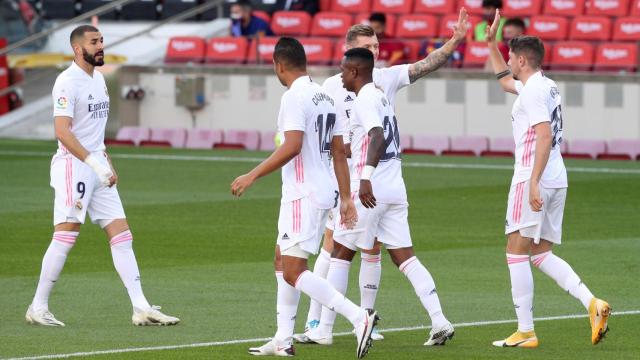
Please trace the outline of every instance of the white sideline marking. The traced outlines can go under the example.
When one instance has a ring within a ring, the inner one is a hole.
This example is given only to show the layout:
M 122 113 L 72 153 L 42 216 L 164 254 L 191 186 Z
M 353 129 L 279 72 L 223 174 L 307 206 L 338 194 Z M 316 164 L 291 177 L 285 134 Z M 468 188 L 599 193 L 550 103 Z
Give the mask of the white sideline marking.
M 44 355 L 28 357 L 14 358 L 10 358 L 5 360 L 27 360 L 52 359 L 101 355 L 123 353 L 149 351 L 172 350 L 177 349 L 220 346 L 268 341 L 271 338 L 255 338 L 253 339 L 242 339 L 223 341 L 186 344 L 148 347 L 130 348 L 106 350 L 60 354 Z M 454 324 L 452 325 L 457 328 L 485 326 L 512 323 L 518 323 L 514 318 L 509 320 L 497 320 L 489 321 L 469 322 Z M 565 315 L 535 318 L 534 321 L 549 321 L 570 319 L 583 318 L 589 317 L 587 314 L 573 314 L 571 315 Z M 413 327 L 406 327 L 383 329 L 379 330 L 382 333 L 398 332 L 428 329 L 431 326 L 415 326 Z M 635 315 L 640 314 L 640 310 L 632 310 L 628 311 L 612 312 L 612 316 Z M 334 336 L 346 336 L 354 334 L 350 332 L 346 332 L 334 333 Z
M 111 158 L 122 159 L 160 160 L 197 161 L 220 162 L 249 162 L 253 163 L 262 161 L 265 158 L 249 157 L 202 156 L 184 155 L 137 154 L 111 154 Z M 409 167 L 440 168 L 449 169 L 465 169 L 488 170 L 513 170 L 513 165 L 472 164 L 442 163 L 418 162 L 410 162 L 404 161 L 402 166 Z M 602 168 L 576 167 L 566 167 L 569 172 L 594 173 L 631 174 L 640 174 L 640 169 Z M 0 151 L 0 155 L 15 156 L 38 156 L 51 157 L 54 153 L 42 152 L 18 151 Z

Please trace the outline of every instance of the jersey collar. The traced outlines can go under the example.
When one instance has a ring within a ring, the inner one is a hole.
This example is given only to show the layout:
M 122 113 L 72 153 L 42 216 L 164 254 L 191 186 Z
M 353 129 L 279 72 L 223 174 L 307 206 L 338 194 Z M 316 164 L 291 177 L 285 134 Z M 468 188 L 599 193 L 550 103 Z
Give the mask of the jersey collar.
M 291 84 L 290 88 L 292 89 L 295 87 L 300 86 L 304 84 L 312 83 L 312 80 L 310 76 L 308 75 L 303 75 L 298 78 Z
M 91 76 L 84 71 L 75 61 L 72 61 L 72 63 L 70 67 L 72 70 L 73 71 L 81 74 L 85 76 L 90 79 L 92 79 L 92 76 Z

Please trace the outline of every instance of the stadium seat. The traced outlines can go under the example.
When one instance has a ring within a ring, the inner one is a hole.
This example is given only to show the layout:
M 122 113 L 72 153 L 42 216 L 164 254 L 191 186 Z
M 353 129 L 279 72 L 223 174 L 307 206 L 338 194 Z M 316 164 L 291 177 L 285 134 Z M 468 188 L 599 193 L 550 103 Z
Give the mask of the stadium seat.
M 179 128 L 151 128 L 151 136 L 149 140 L 141 141 L 139 146 L 169 147 L 178 148 L 183 148 L 185 145 L 187 133 L 185 129 Z
M 542 0 L 504 0 L 503 3 L 503 7 L 502 11 L 506 17 L 528 17 L 534 15 L 540 14 Z
M 348 13 L 358 13 L 369 12 L 371 7 L 371 0 L 331 0 L 331 11 L 335 12 Z
M 440 29 L 438 33 L 438 37 L 449 38 L 453 35 L 453 27 L 457 24 L 458 20 L 458 14 L 449 14 L 451 15 L 446 15 L 441 18 L 440 23 Z M 481 17 L 473 15 L 470 15 L 468 20 L 471 26 L 471 30 L 475 28 L 476 24 L 482 21 Z
M 396 37 L 401 38 L 416 38 L 423 39 L 437 36 L 438 32 L 438 20 L 436 16 L 430 15 L 402 15 L 399 16 L 396 28 Z
M 256 130 L 226 130 L 224 133 L 224 142 L 220 144 L 215 144 L 213 148 L 218 148 L 255 150 L 259 150 L 260 137 L 260 133 Z
M 208 63 L 243 63 L 247 58 L 247 54 L 249 45 L 246 37 L 215 37 L 208 40 L 205 56 L 205 61 Z
M 126 145 L 137 146 L 143 141 L 150 139 L 150 129 L 145 127 L 140 127 L 126 126 L 119 129 L 116 135 L 116 139 L 105 139 L 105 145 Z
M 450 148 L 450 141 L 448 136 L 424 135 L 414 135 L 411 148 L 403 148 L 403 153 L 415 153 L 437 155 L 441 155 L 444 151 L 448 151 Z
M 604 140 L 588 140 L 584 139 L 582 140 L 572 140 L 568 145 L 567 153 L 563 154 L 564 157 L 571 158 L 577 158 L 596 159 L 600 155 L 605 153 L 606 148 L 606 144 Z
M 181 36 L 170 38 L 167 47 L 165 58 L 165 63 L 186 63 L 190 62 L 197 63 L 202 63 L 206 52 L 206 45 L 204 39 L 196 36 Z
M 640 19 L 639 15 L 634 17 L 624 17 L 616 19 L 613 30 L 613 41 L 640 41 Z
M 319 0 L 319 7 L 320 11 L 330 11 L 331 9 L 331 4 L 332 0 Z
M 214 145 L 223 142 L 223 134 L 222 130 L 205 129 L 199 128 L 195 128 L 187 130 L 187 134 L 185 147 L 189 149 L 212 149 Z
M 604 43 L 597 46 L 594 64 L 594 70 L 610 70 L 617 71 L 621 70 L 634 71 L 638 68 L 638 46 L 634 43 Z
M 546 15 L 552 15 L 567 16 L 572 17 L 579 16 L 584 14 L 584 0 L 546 0 L 544 5 L 544 9 L 543 13 Z
M 482 156 L 494 156 L 511 157 L 514 155 L 515 147 L 515 143 L 513 137 L 500 137 L 498 138 L 493 138 L 489 140 L 489 149 L 481 153 Z
M 620 159 L 633 160 L 637 159 L 640 155 L 640 140 L 636 139 L 615 139 L 607 142 L 607 150 L 605 154 L 601 154 L 597 157 L 600 159 Z
M 314 16 L 311 28 L 311 36 L 344 37 L 346 33 L 353 23 L 353 17 L 348 14 L 333 12 L 320 12 Z
M 417 61 L 420 57 L 420 50 L 422 46 L 422 41 L 420 40 L 407 40 L 403 42 L 405 46 L 405 59 L 409 62 L 413 62 Z
M 344 39 L 340 39 L 335 43 L 334 47 L 332 64 L 333 62 L 334 66 L 336 64 L 340 64 L 344 55 L 345 50 L 344 49 L 345 41 Z
M 411 14 L 413 7 L 413 0 L 373 0 L 372 8 L 371 12 L 381 12 L 387 14 Z
M 465 49 L 463 60 L 463 67 L 470 68 L 475 68 L 484 67 L 489 57 L 489 49 L 486 42 L 481 42 L 473 41 L 467 43 Z
M 395 33 L 397 20 L 397 16 L 392 14 L 386 14 L 385 36 L 390 37 L 395 37 Z M 362 13 L 357 15 L 356 15 L 355 19 L 354 24 L 365 24 L 369 25 L 369 21 L 370 13 Z
M 617 17 L 618 16 L 625 16 L 628 14 L 629 4 L 629 0 L 591 0 L 586 2 L 586 15 L 600 15 Z
M 252 11 L 252 15 L 253 15 L 264 20 L 268 23 L 272 22 L 271 21 L 271 17 L 268 12 L 259 10 L 254 10 Z
M 158 8 L 155 0 L 141 0 L 137 1 L 131 2 L 122 7 L 120 14 L 121 19 L 126 20 L 141 20 L 150 21 L 157 20 L 159 17 Z
M 571 41 L 564 42 L 558 42 L 554 44 L 552 51 L 550 64 L 553 69 L 578 69 L 589 70 L 593 63 L 593 56 L 594 50 L 593 45 L 587 42 Z
M 611 19 L 603 16 L 581 16 L 573 19 L 569 36 L 570 40 L 605 41 L 611 39 Z
M 482 15 L 483 11 L 482 6 L 482 0 L 459 0 L 456 9 L 460 9 L 461 7 L 465 7 L 469 14 L 478 15 Z
M 411 149 L 412 147 L 412 136 L 408 134 L 401 134 L 400 137 L 400 144 L 401 152 L 404 152 L 404 149 Z
M 540 16 L 535 16 L 530 19 L 530 24 L 527 30 L 527 34 L 530 35 L 537 36 L 543 40 L 564 40 L 567 38 L 569 22 L 567 18 L 560 16 L 546 16 L 542 15 Z
M 443 155 L 466 156 L 480 156 L 484 152 L 488 150 L 488 139 L 483 136 L 459 136 L 451 138 L 451 145 L 450 150 L 442 152 Z
M 311 24 L 311 16 L 306 11 L 276 11 L 273 15 L 271 23 L 271 27 L 274 33 L 281 36 L 285 35 L 288 36 L 308 36 Z
M 272 57 L 274 50 L 275 46 L 279 38 L 277 37 L 260 37 L 262 38 L 252 40 L 249 47 L 249 51 L 247 57 L 247 63 L 255 63 L 259 62 L 267 64 L 271 64 L 273 60 L 272 61 Z
M 451 14 L 456 12 L 456 0 L 415 0 L 414 13 L 418 13 L 437 14 L 444 15 Z
M 275 131 L 265 131 L 260 133 L 260 145 L 259 150 L 264 151 L 272 151 L 276 149 L 275 139 L 276 133 Z
M 330 65 L 332 58 L 334 45 L 332 41 L 328 38 L 314 37 L 308 38 L 300 38 L 300 41 L 304 48 L 307 58 L 308 64 Z
M 640 16 L 640 0 L 632 0 L 632 2 L 629 16 Z

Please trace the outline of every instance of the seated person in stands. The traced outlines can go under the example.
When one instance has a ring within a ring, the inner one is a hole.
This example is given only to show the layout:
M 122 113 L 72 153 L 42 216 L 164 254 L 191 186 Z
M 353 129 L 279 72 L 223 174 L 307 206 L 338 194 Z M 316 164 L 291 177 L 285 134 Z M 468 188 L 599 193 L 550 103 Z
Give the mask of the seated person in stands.
M 305 11 L 312 16 L 316 14 L 319 10 L 319 0 L 276 0 L 275 5 L 273 11 L 280 11 L 284 10 L 289 11 Z M 262 1 L 265 3 L 268 1 Z
M 369 19 L 369 24 L 374 30 L 379 41 L 379 56 L 375 67 L 383 67 L 392 66 L 405 61 L 405 52 L 404 45 L 401 41 L 390 38 L 385 35 L 386 27 L 386 17 L 384 13 L 372 13 Z
M 231 35 L 236 37 L 243 36 L 253 37 L 256 36 L 272 36 L 273 33 L 268 23 L 264 20 L 252 14 L 252 3 L 248 0 L 240 0 L 230 5 L 230 17 L 232 21 L 231 30 Z
M 483 16 L 482 14 L 483 20 L 476 25 L 474 31 L 474 39 L 477 41 L 486 41 L 486 31 L 487 27 L 490 27 L 493 21 L 496 9 L 502 9 L 503 5 L 502 0 L 483 0 L 482 2 Z M 498 30 L 496 36 L 496 41 L 502 41 L 504 22 L 508 19 L 504 18 L 501 18 Z

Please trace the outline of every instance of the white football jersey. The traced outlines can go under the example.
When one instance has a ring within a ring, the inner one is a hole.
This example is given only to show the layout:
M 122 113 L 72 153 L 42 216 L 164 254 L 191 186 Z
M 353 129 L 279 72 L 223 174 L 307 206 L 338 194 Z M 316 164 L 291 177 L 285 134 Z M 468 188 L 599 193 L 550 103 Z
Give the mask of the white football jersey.
M 278 120 L 278 132 L 284 142 L 284 131 L 304 131 L 301 153 L 285 165 L 282 169 L 282 202 L 288 202 L 308 196 L 319 209 L 328 209 L 333 207 L 337 204 L 338 194 L 330 167 L 330 149 L 333 136 L 343 135 L 346 131 L 344 124 L 336 115 L 334 99 L 324 92 L 321 86 L 312 81 L 310 77 L 305 75 L 295 80 L 287 91 L 282 96 Z
M 397 122 L 392 104 L 388 100 L 383 92 L 371 82 L 362 87 L 354 103 L 354 111 L 351 119 L 350 128 L 353 135 L 351 147 L 353 163 L 351 174 L 351 188 L 352 192 L 358 191 L 363 168 L 366 164 L 367 153 L 370 140 L 368 133 L 373 127 L 381 127 L 384 131 L 386 150 L 374 172 L 371 181 L 374 195 L 378 203 L 393 204 L 407 204 L 407 196 L 401 168 L 401 154 L 400 139 Z
M 109 97 L 103 75 L 99 71 L 94 70 L 93 77 L 89 75 L 74 62 L 57 77 L 52 93 L 53 103 L 53 117 L 63 116 L 72 118 L 71 131 L 83 147 L 90 152 L 101 151 L 105 149 L 104 141 L 105 129 L 109 113 Z M 59 151 L 67 152 L 62 143 L 58 142 Z
M 548 162 L 544 170 L 540 183 L 545 188 L 560 188 L 567 187 L 567 179 L 566 170 L 560 150 L 560 146 L 563 140 L 563 127 L 561 99 L 557 85 L 554 81 L 544 76 L 541 72 L 537 72 L 528 79 L 524 86 L 521 81 L 514 81 L 518 96 L 513 105 L 512 116 L 513 134 L 516 146 L 515 153 L 515 169 L 513 181 L 517 183 L 529 180 L 532 172 L 535 158 L 536 139 L 534 125 L 544 122 L 550 122 L 552 134 L 552 146 Z
M 373 78 L 374 82 L 378 87 L 382 88 L 389 102 L 394 106 L 394 102 L 397 91 L 410 84 L 408 71 L 409 65 L 398 65 L 387 68 L 373 68 Z M 355 93 L 347 91 L 343 86 L 341 74 L 337 74 L 325 80 L 323 87 L 326 92 L 336 100 L 336 108 L 338 117 L 348 125 L 352 112 L 353 104 L 356 97 Z M 344 142 L 349 144 L 351 136 L 345 136 Z

